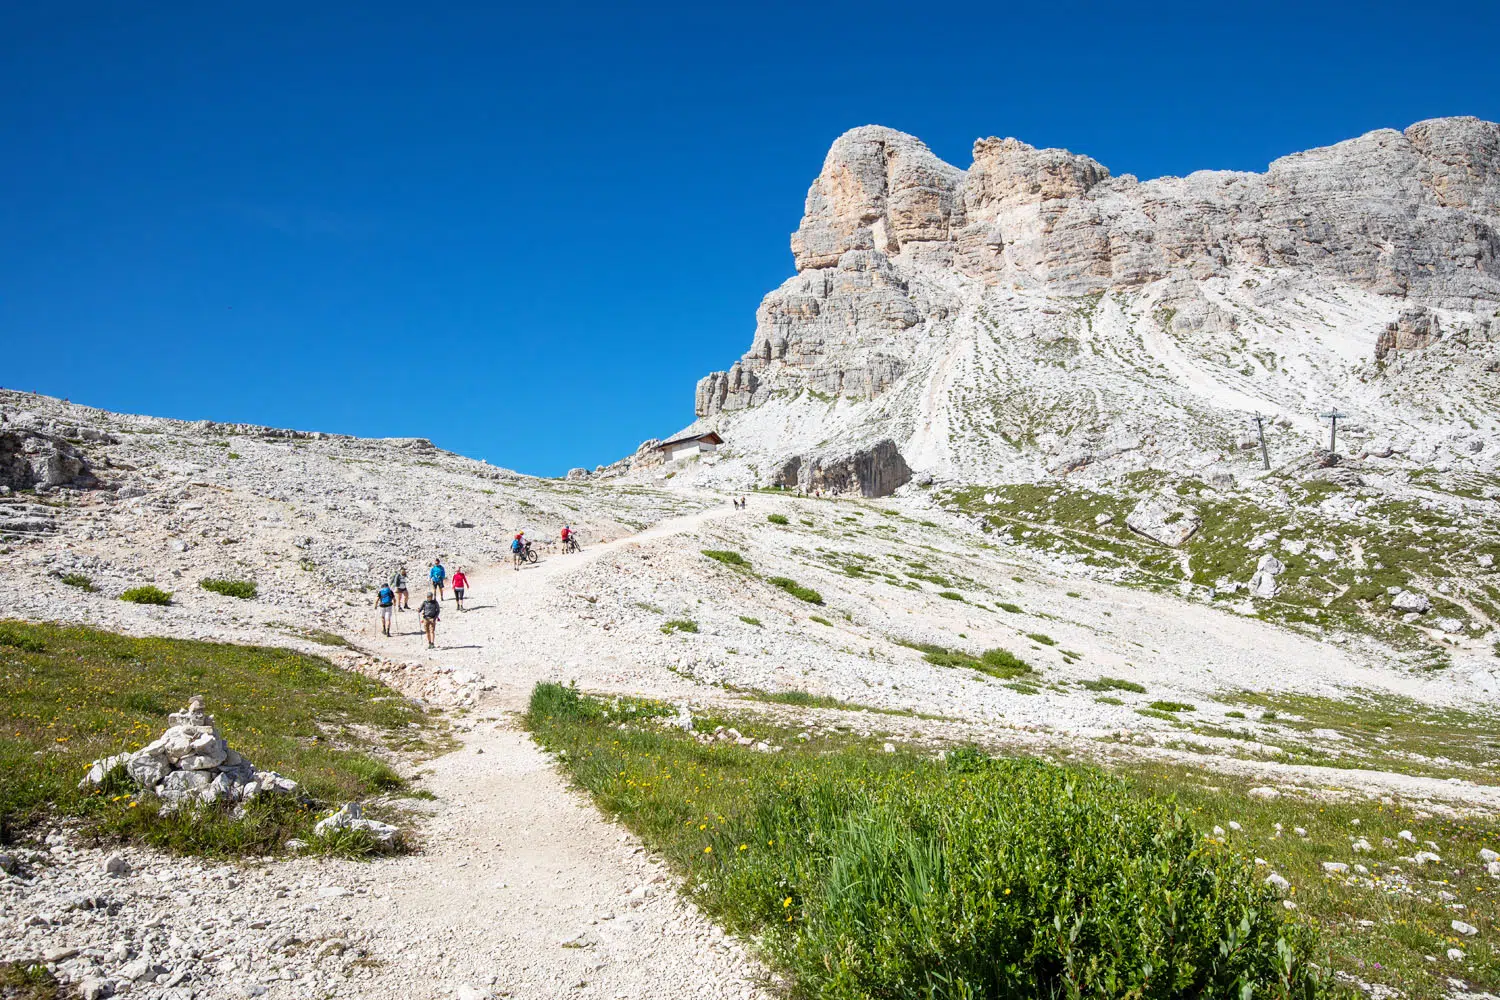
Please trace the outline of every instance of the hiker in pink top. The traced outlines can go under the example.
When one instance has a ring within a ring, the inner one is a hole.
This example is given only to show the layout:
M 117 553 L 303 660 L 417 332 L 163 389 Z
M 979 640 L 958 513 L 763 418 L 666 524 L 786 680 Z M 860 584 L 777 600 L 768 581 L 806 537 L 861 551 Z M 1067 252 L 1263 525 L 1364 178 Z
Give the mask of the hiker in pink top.
M 457 610 L 462 611 L 466 610 L 463 606 L 463 601 L 467 584 L 467 577 L 461 569 L 456 568 L 451 580 L 451 584 Z

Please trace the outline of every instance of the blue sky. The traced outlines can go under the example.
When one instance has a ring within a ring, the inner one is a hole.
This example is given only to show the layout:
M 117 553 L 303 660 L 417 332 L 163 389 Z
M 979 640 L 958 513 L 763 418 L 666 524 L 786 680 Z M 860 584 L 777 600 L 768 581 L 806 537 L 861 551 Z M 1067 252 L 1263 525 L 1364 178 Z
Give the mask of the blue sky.
M 0 384 L 120 410 L 377 435 L 420 435 L 465 454 L 541 475 L 612 460 L 691 421 L 694 381 L 731 363 L 749 346 L 758 299 L 793 272 L 787 241 L 830 141 L 853 126 L 877 122 L 910 132 L 962 167 L 975 137 L 998 135 L 1069 148 L 1144 178 L 1205 168 L 1261 169 L 1277 155 L 1443 114 L 1500 118 L 1493 40 L 1500 35 L 1500 6 L 1355 3 L 976 5 L 759 3 L 751 5 L 324 3 L 7 4 L 0 12 Z

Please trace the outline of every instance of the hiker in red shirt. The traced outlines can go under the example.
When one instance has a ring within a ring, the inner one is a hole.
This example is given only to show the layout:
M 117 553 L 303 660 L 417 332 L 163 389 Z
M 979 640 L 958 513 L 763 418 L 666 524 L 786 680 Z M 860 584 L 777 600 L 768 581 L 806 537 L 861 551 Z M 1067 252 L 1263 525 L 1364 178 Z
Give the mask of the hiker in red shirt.
M 463 606 L 463 602 L 465 591 L 467 587 L 467 579 L 463 571 L 455 567 L 455 571 L 451 579 L 451 585 L 453 590 L 454 598 L 457 610 L 462 611 L 466 610 Z

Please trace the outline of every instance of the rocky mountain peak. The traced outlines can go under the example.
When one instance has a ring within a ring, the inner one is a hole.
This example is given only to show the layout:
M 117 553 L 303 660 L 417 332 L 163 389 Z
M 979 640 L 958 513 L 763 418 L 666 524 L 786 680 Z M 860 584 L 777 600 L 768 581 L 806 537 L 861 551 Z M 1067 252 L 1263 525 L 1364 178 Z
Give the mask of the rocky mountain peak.
M 1500 324 L 1500 124 L 1444 117 L 1279 158 L 1265 172 L 1209 171 L 1142 182 L 1065 149 L 1037 149 L 1015 138 L 980 138 L 967 170 L 945 163 L 916 137 L 877 125 L 853 129 L 836 139 L 808 193 L 802 222 L 790 241 L 797 273 L 762 300 L 750 349 L 736 363 L 698 383 L 695 427 L 716 430 L 757 468 L 819 468 L 819 449 L 892 443 L 903 463 L 920 472 L 1023 478 L 1061 469 L 1109 472 L 1175 461 L 1226 462 L 1251 413 L 1271 414 L 1302 445 L 1320 433 L 1316 414 L 1330 406 L 1359 410 L 1371 435 L 1419 437 L 1500 428 L 1494 372 Z M 1439 375 L 1472 412 L 1462 419 L 1435 406 L 1418 375 Z

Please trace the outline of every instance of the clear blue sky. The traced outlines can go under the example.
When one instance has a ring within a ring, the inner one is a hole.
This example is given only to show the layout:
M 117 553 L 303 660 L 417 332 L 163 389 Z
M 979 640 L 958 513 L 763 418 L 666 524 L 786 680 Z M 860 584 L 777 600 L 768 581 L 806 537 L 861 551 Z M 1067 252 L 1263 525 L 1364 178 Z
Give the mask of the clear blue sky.
M 847 128 L 877 122 L 916 134 L 950 162 L 966 167 L 973 139 L 994 134 L 1073 149 L 1143 178 L 1207 168 L 1261 169 L 1278 155 L 1431 116 L 1465 114 L 1500 119 L 1500 4 L 1353 3 L 972 5 L 853 3 L 660 4 L 122 3 L 8 3 L 0 13 L 0 384 L 118 410 L 376 435 L 417 435 L 490 462 L 544 475 L 612 460 L 691 421 L 694 381 L 729 364 L 749 346 L 758 299 L 793 272 L 787 239 L 830 141 Z

